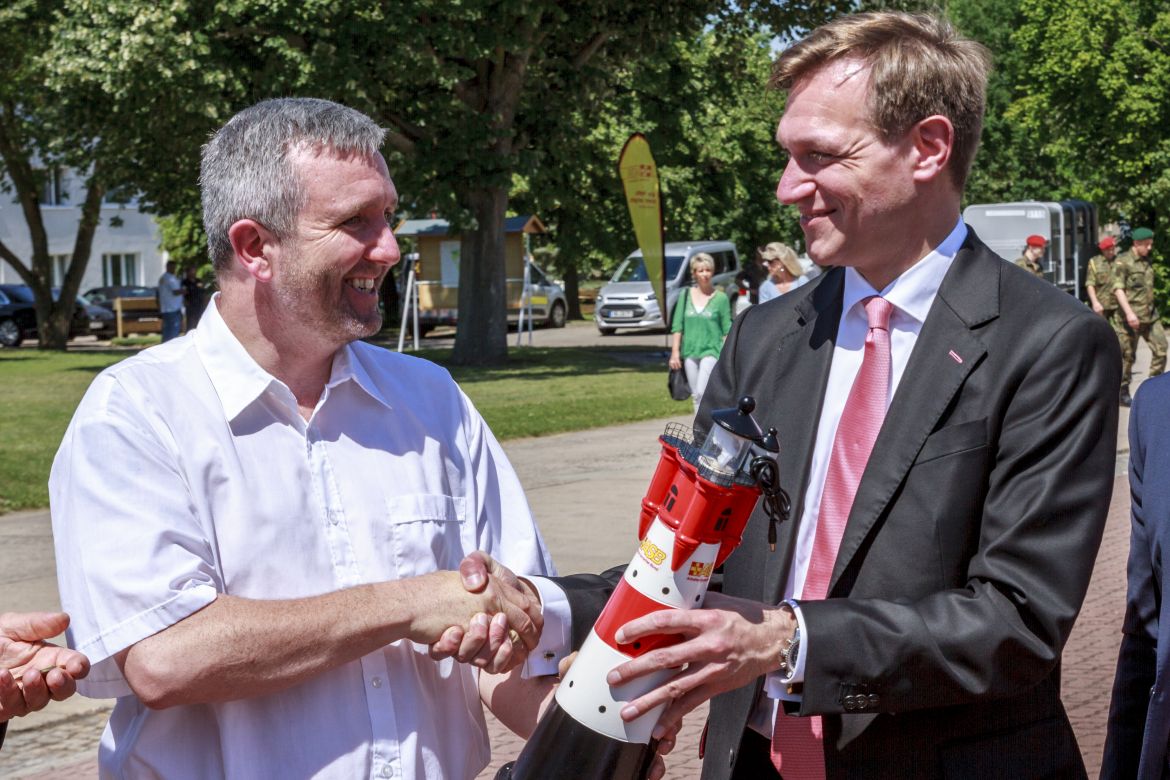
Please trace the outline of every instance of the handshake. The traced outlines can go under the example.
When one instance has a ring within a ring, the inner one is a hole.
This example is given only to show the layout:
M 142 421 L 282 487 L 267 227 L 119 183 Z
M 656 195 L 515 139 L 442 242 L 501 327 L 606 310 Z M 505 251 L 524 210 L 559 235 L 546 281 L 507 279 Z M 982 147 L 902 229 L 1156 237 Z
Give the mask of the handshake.
M 492 673 L 504 673 L 521 664 L 538 644 L 543 626 L 540 596 L 533 587 L 482 551 L 474 551 L 462 560 L 458 572 L 442 571 L 415 578 L 414 618 L 408 634 L 412 640 L 429 645 L 429 655 L 436 660 L 452 657 Z

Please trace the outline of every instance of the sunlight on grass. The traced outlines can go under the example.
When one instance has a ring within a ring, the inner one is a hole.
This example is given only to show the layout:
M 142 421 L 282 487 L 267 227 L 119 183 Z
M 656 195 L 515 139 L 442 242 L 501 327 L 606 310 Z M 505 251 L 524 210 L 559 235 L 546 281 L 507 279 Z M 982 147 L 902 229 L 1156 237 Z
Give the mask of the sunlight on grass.
M 587 348 L 536 349 L 512 349 L 507 364 L 488 368 L 448 367 L 500 440 L 536 436 L 690 413 L 690 401 L 674 402 L 666 391 L 666 368 L 651 350 Z M 73 412 L 91 381 L 101 370 L 133 354 L 125 351 L 57 353 L 27 349 L 0 350 L 0 512 L 48 506 L 47 481 L 52 460 Z M 445 365 L 450 357 L 450 350 L 425 350 L 414 354 Z

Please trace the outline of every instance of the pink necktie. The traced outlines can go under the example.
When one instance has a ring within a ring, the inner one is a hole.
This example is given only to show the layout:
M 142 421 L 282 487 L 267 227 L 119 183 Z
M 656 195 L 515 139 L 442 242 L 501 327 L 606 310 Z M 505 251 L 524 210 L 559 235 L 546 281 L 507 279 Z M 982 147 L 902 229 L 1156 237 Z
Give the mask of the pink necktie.
M 812 552 L 801 598 L 806 601 L 826 599 L 836 558 L 856 492 L 886 412 L 891 372 L 889 321 L 893 306 L 882 297 L 872 296 L 863 300 L 869 328 L 864 347 L 862 364 L 846 401 L 834 440 L 821 500 L 820 511 Z M 822 743 L 822 720 L 820 716 L 799 717 L 787 716 L 782 709 L 778 712 L 772 742 L 772 761 L 785 780 L 824 780 L 825 770 Z

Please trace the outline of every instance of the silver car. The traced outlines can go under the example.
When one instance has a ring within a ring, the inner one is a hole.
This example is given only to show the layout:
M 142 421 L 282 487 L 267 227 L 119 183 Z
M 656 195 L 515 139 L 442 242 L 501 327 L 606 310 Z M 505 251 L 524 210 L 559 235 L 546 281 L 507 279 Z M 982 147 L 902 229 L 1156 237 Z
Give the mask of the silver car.
M 609 283 L 602 287 L 596 300 L 594 319 L 601 335 L 611 335 L 619 329 L 657 327 L 662 327 L 659 303 L 648 278 L 640 249 L 630 254 L 616 270 Z M 737 250 L 730 241 L 688 241 L 667 243 L 664 248 L 666 279 L 667 311 L 672 313 L 682 289 L 691 284 L 690 259 L 700 252 L 710 254 L 715 262 L 714 285 L 719 288 L 726 287 L 734 312 L 737 290 L 733 281 L 740 268 Z

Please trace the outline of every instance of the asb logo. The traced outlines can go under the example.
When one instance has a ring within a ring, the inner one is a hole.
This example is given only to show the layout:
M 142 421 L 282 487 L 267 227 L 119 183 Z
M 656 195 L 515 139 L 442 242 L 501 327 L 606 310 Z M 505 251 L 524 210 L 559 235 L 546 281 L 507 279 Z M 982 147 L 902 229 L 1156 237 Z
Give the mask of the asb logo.
M 693 562 L 690 566 L 688 576 L 695 578 L 709 579 L 713 571 L 714 563 Z
M 647 538 L 642 541 L 639 550 L 642 556 L 650 563 L 656 567 L 662 564 L 666 557 L 666 552 L 661 549 Z

